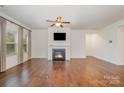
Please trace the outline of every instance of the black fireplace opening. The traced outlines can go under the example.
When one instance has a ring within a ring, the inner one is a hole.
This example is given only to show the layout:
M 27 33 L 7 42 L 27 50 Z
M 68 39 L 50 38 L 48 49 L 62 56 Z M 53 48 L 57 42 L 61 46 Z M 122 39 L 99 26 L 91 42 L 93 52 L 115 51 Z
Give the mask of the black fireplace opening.
M 65 49 L 53 49 L 52 52 L 52 57 L 53 61 L 65 61 Z

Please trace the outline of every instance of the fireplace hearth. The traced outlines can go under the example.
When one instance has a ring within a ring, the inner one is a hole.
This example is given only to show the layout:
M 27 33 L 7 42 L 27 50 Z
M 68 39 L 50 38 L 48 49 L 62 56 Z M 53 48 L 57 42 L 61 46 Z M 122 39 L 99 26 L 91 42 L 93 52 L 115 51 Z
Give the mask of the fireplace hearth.
M 65 61 L 65 49 L 52 49 L 52 57 L 53 61 Z

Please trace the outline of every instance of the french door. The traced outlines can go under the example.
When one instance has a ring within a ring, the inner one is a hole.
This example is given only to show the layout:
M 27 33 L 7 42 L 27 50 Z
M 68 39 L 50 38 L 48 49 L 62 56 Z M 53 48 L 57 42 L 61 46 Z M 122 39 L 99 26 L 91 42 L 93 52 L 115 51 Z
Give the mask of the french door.
M 0 72 L 5 71 L 5 70 L 15 66 L 21 63 L 25 62 L 31 58 L 31 31 L 30 31 L 26 29 L 21 26 L 15 24 L 4 19 L 0 17 Z
M 16 25 L 12 23 L 8 22 L 7 22 L 6 26 L 5 39 L 5 43 L 6 57 L 6 69 L 10 68 L 18 64 L 18 31 L 19 27 Z

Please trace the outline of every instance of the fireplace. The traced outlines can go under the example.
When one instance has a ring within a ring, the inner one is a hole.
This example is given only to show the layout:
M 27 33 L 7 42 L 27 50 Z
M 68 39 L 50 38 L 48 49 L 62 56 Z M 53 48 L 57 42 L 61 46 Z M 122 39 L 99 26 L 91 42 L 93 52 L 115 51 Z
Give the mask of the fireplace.
M 65 61 L 65 49 L 52 49 L 52 60 L 55 61 Z
M 69 61 L 70 59 L 70 53 L 71 55 L 70 50 L 70 39 L 71 39 L 70 35 L 71 37 L 70 32 L 70 28 L 66 27 L 60 28 L 62 27 L 49 27 L 48 30 L 48 59 L 50 62 L 53 61 Z

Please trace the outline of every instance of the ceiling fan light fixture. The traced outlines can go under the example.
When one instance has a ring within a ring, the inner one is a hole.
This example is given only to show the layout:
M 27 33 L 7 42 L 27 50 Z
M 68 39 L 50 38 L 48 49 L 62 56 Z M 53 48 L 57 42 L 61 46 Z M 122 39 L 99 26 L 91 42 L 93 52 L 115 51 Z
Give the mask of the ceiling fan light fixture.
M 60 26 L 62 24 L 57 22 L 56 25 L 56 26 Z
M 53 24 L 52 23 L 51 27 L 55 25 L 55 26 L 62 27 L 63 27 L 63 24 L 70 24 L 70 22 L 64 21 L 61 20 L 63 19 L 59 16 L 58 16 L 55 21 L 51 20 L 45 20 L 48 22 L 52 22 Z

